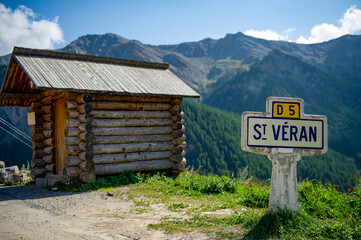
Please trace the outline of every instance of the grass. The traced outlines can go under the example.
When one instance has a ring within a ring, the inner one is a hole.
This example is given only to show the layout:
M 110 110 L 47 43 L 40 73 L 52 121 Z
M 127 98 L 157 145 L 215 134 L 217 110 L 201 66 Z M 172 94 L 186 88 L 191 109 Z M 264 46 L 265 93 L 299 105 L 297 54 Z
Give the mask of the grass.
M 342 192 L 336 187 L 329 184 L 325 185 L 317 181 L 306 181 L 299 184 L 299 195 L 300 209 L 298 213 L 286 212 L 268 214 L 269 186 L 262 182 L 257 182 L 239 178 L 220 177 L 215 175 L 203 176 L 193 171 L 188 171 L 175 178 L 168 177 L 164 174 L 152 174 L 144 175 L 128 172 L 105 179 L 98 179 L 95 183 L 83 185 L 76 182 L 76 190 L 92 190 L 113 187 L 112 191 L 116 192 L 118 188 L 113 188 L 118 184 L 132 184 L 127 192 L 127 198 L 133 201 L 141 213 L 150 209 L 153 203 L 163 203 L 169 211 L 181 214 L 183 218 L 165 217 L 157 224 L 150 224 L 148 228 L 165 231 L 169 233 L 198 231 L 207 234 L 212 238 L 219 239 L 361 239 L 361 182 L 357 181 L 356 186 L 350 186 L 349 192 Z M 114 197 L 124 197 L 123 194 L 115 194 Z

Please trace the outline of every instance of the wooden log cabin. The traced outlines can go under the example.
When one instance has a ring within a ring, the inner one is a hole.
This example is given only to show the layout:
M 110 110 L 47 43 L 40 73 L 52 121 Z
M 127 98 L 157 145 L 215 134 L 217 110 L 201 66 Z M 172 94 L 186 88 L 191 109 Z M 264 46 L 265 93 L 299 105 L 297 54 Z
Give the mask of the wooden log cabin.
M 186 162 L 184 156 L 186 147 L 182 103 L 183 97 L 199 98 L 199 94 L 168 70 L 168 64 L 154 63 L 43 50 L 14 47 L 0 94 L 0 106 L 30 107 L 29 122 L 33 121 L 33 155 L 31 163 L 34 178 L 50 178 L 60 176 L 68 178 L 77 178 L 85 182 L 91 182 L 99 175 L 115 174 L 127 170 L 142 171 L 170 169 L 175 175 L 184 169 Z

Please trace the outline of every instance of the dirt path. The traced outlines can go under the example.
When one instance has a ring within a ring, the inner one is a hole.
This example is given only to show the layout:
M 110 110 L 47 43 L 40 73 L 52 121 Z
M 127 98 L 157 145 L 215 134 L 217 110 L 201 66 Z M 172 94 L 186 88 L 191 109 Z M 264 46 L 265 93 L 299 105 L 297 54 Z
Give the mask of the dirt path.
M 154 239 L 158 240 L 165 239 L 207 239 L 206 236 L 200 233 L 186 233 L 170 235 L 160 231 L 147 229 L 147 225 L 158 223 L 162 217 L 170 217 L 185 218 L 179 213 L 171 212 L 162 204 L 146 204 L 142 206 L 137 206 L 133 201 L 111 197 L 107 197 L 104 192 L 97 192 L 74 194 L 51 192 L 45 189 L 40 189 L 33 186 L 12 187 L 4 186 L 0 186 L 0 239 L 88 239 Z M 127 187 L 121 189 L 126 195 Z

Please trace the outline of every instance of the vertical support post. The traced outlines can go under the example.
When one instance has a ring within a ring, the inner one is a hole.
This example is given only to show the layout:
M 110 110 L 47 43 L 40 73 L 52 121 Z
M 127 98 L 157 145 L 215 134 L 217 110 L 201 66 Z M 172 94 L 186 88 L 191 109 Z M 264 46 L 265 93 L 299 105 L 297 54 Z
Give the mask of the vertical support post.
M 284 210 L 288 210 L 297 212 L 299 210 L 298 195 L 297 170 L 297 163 L 301 158 L 300 154 L 290 153 L 280 153 L 275 149 L 277 153 L 273 153 L 267 156 L 272 162 L 272 171 L 270 191 L 269 206 L 269 212 L 278 212 Z

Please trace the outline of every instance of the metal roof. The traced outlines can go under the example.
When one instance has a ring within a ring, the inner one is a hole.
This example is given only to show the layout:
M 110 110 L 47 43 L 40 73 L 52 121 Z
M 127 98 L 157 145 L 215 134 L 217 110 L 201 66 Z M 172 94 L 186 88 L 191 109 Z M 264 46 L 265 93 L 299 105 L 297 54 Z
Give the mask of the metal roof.
M 31 81 L 31 85 L 40 90 L 59 90 L 74 91 L 97 92 L 149 96 L 167 96 L 190 97 L 199 97 L 199 94 L 186 84 L 168 69 L 168 64 L 153 63 L 95 56 L 44 50 L 31 49 L 14 47 L 9 66 L 12 64 L 19 64 L 21 68 L 26 74 Z M 17 81 L 17 78 L 11 77 L 7 73 L 2 87 L 1 92 L 22 92 L 11 88 L 11 81 Z

